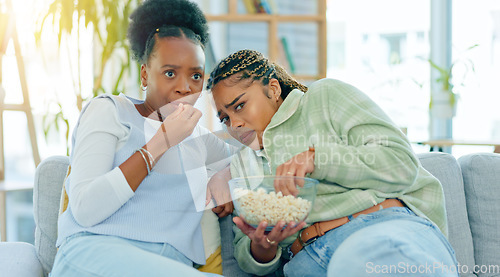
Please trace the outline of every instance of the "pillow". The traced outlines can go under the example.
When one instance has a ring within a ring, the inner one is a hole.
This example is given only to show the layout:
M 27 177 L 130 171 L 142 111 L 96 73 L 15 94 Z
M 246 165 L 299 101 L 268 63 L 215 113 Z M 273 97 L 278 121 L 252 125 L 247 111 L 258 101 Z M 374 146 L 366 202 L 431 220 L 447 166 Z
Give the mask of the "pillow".
M 448 225 L 448 239 L 455 251 L 458 262 L 462 265 L 466 265 L 468 268 L 472 268 L 475 264 L 473 250 L 473 243 L 467 211 L 462 173 L 456 159 L 450 154 L 438 152 L 430 152 L 417 154 L 423 167 L 441 182 L 444 191 Z
M 35 171 L 33 195 L 34 218 L 36 226 L 34 234 L 35 239 L 34 243 L 38 257 L 43 267 L 46 276 L 51 270 L 57 250 L 56 246 L 57 234 L 57 222 L 59 214 L 62 185 L 67 174 L 69 159 L 67 156 L 51 156 L 44 159 L 38 166 Z
M 223 274 L 222 267 L 222 265 L 221 246 L 219 246 L 214 253 L 212 253 L 208 258 L 207 257 L 206 264 L 198 268 L 199 271 L 209 273 L 213 273 L 221 275 Z
M 222 276 L 222 266 L 221 245 L 220 228 L 218 218 L 216 214 L 211 211 L 212 207 L 214 207 L 214 202 L 212 199 L 211 202 L 207 205 L 202 217 L 201 221 L 201 225 L 204 244 L 205 256 L 207 257 L 206 264 L 198 268 L 199 271 L 210 273 L 216 273 Z
M 498 266 L 500 258 L 500 224 L 500 155 L 492 153 L 481 153 L 477 154 L 471 154 L 460 157 L 458 161 L 462 169 L 468 214 L 471 227 L 475 261 L 478 266 Z
M 62 186 L 62 189 L 60 201 L 59 215 L 61 215 L 67 208 L 69 201 L 69 199 L 65 189 L 65 185 L 68 177 L 71 172 L 71 164 L 68 168 L 67 173 Z

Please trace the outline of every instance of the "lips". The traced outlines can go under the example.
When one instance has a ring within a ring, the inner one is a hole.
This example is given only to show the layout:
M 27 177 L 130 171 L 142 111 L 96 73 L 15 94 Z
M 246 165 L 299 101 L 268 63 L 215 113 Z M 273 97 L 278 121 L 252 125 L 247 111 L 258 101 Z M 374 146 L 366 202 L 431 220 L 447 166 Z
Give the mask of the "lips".
M 174 100 L 170 103 L 177 105 L 176 106 L 180 104 L 180 103 L 194 106 L 200 95 L 200 93 L 191 93 L 193 94 L 186 95 Z
M 253 138 L 254 131 L 249 131 L 247 132 L 246 132 L 239 136 L 241 142 L 245 144 L 248 144 L 246 143 L 250 142 L 249 140 Z
M 189 104 L 187 105 L 192 105 L 194 104 L 184 101 L 176 101 L 178 100 L 171 102 L 171 104 L 175 104 L 173 105 L 178 106 L 180 104 L 185 104 L 183 105 Z

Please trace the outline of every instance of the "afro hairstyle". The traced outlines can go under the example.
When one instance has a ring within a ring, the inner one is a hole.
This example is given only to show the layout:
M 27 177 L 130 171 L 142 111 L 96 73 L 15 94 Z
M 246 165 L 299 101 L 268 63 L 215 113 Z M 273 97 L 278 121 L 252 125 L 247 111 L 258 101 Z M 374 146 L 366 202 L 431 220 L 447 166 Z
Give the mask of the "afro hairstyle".
M 145 0 L 130 16 L 130 22 L 127 35 L 129 40 L 132 53 L 134 58 L 141 63 L 145 63 L 148 59 L 152 51 L 155 41 L 154 37 L 157 32 L 160 37 L 182 37 L 184 36 L 201 45 L 203 48 L 208 41 L 208 25 L 205 16 L 196 3 L 185 0 Z

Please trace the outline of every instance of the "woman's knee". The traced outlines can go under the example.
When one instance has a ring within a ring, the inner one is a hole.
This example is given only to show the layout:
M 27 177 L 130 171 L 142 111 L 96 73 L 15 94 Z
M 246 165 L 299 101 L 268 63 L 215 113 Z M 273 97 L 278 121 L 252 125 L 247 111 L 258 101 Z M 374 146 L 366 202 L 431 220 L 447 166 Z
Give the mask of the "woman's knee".
M 447 276 L 439 273 L 451 273 L 456 262 L 448 247 L 430 226 L 425 224 L 405 221 L 389 221 L 364 228 L 354 233 L 341 243 L 334 253 L 329 263 L 328 269 L 329 275 L 345 271 L 350 276 L 376 275 L 377 273 L 386 274 L 417 273 L 421 276 Z

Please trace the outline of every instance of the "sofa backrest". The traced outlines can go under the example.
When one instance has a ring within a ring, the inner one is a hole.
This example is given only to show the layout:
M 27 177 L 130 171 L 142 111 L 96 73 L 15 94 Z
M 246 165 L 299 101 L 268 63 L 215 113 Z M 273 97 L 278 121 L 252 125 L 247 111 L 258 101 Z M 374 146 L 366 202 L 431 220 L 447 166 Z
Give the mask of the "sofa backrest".
M 42 265 L 46 276 L 52 267 L 57 249 L 56 250 L 57 230 L 57 224 L 62 187 L 69 164 L 69 158 L 66 156 L 52 156 L 43 160 L 38 166 L 35 173 L 33 196 L 34 218 L 36 226 L 35 233 L 35 246 L 38 257 Z
M 424 168 L 437 178 L 439 179 L 443 187 L 445 197 L 448 225 L 448 238 L 455 251 L 457 259 L 460 265 L 466 265 L 468 269 L 472 269 L 475 263 L 473 252 L 473 247 L 471 231 L 469 225 L 469 220 L 467 211 L 465 195 L 461 169 L 457 161 L 452 155 L 439 152 L 431 152 L 417 155 Z M 471 275 L 463 274 L 460 276 L 475 276 Z
M 477 153 L 460 157 L 458 161 L 462 169 L 463 178 L 465 186 L 466 201 L 473 241 L 475 262 L 478 276 L 500 276 L 500 169 L 500 155 L 493 153 Z

